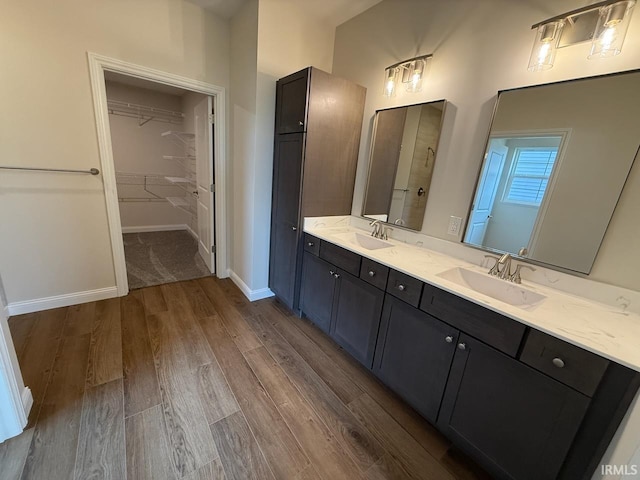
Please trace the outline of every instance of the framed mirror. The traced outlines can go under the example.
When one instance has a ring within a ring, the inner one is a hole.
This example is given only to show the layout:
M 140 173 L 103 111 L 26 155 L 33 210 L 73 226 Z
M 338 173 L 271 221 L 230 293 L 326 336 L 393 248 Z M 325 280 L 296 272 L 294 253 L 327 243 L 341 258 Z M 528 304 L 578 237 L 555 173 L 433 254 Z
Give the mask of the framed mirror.
M 634 71 L 499 92 L 485 153 L 470 211 L 463 241 L 473 246 L 500 253 L 508 252 L 541 264 L 586 274 L 590 271 L 640 146 L 640 123 L 637 118 L 640 107 L 640 71 Z
M 421 230 L 438 148 L 446 100 L 431 102 L 376 111 L 372 140 L 368 179 L 362 212 L 362 216 L 402 226 L 414 230 Z

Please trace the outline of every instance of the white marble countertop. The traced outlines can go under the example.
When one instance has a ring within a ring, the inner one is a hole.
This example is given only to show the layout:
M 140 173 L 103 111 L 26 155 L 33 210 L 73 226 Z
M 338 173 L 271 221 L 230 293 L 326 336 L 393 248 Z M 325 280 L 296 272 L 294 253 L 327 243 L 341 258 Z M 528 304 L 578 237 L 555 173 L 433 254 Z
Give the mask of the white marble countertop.
M 640 315 L 636 313 L 567 293 L 522 279 L 522 287 L 546 296 L 545 300 L 533 308 L 527 310 L 505 303 L 466 287 L 440 277 L 437 275 L 456 266 L 487 274 L 488 269 L 436 251 L 392 239 L 386 240 L 394 246 L 376 250 L 366 249 L 337 236 L 351 231 L 369 235 L 369 232 L 350 225 L 330 226 L 323 222 L 312 222 L 306 221 L 304 231 L 310 234 L 409 275 L 506 316 L 640 372 Z

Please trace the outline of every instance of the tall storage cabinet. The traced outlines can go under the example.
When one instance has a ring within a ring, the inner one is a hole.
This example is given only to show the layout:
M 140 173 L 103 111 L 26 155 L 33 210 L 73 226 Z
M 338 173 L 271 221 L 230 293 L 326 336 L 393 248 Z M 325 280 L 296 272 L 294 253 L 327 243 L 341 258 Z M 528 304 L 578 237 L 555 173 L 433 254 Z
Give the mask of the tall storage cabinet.
M 302 220 L 306 216 L 350 215 L 364 109 L 366 89 L 347 80 L 339 78 L 313 67 L 300 71 L 277 81 L 271 230 L 269 286 L 278 298 L 292 309 L 297 309 L 302 257 Z

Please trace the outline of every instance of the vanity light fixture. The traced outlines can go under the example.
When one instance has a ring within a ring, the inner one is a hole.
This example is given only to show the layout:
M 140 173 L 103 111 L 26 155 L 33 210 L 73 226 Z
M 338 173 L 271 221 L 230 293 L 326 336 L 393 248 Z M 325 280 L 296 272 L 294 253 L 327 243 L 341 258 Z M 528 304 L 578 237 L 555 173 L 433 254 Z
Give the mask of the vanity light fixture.
M 613 56 L 621 52 L 622 47 L 636 0 L 606 0 L 565 13 L 538 23 L 532 26 L 537 32 L 528 67 L 529 71 L 538 71 L 552 68 L 557 49 L 588 41 L 592 42 L 591 51 L 587 58 L 592 59 Z
M 385 81 L 383 94 L 388 97 L 392 97 L 396 95 L 399 81 L 407 85 L 406 91 L 413 93 L 421 91 L 423 77 L 426 66 L 427 60 L 433 56 L 429 54 L 406 60 L 390 66 L 385 69 Z

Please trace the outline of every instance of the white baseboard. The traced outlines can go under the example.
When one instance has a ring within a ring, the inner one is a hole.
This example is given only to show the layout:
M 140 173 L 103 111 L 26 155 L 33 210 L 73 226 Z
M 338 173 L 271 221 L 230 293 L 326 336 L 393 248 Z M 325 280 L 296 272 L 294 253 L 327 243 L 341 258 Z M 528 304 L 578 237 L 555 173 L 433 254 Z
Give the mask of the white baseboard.
M 110 287 L 73 293 L 24 301 L 9 303 L 8 310 L 11 316 L 34 312 L 84 303 L 117 297 L 118 296 L 117 287 Z
M 186 228 L 187 232 L 191 234 L 191 235 L 196 241 L 200 239 L 199 238 L 195 231 L 190 228 L 190 226 L 186 225 L 185 226 L 185 230 Z
M 122 233 L 140 233 L 162 231 L 189 230 L 191 234 L 192 233 L 190 228 L 185 224 L 177 224 L 173 225 L 158 225 L 138 226 L 134 226 L 122 227 Z
M 254 301 L 274 296 L 273 292 L 269 288 L 265 288 L 256 290 L 251 290 L 244 282 L 236 273 L 229 269 L 229 276 L 232 280 L 249 300 L 253 302 Z
M 25 414 L 25 417 L 28 419 L 29 414 L 33 405 L 33 398 L 32 393 L 29 387 L 25 387 L 21 395 L 22 403 Z

